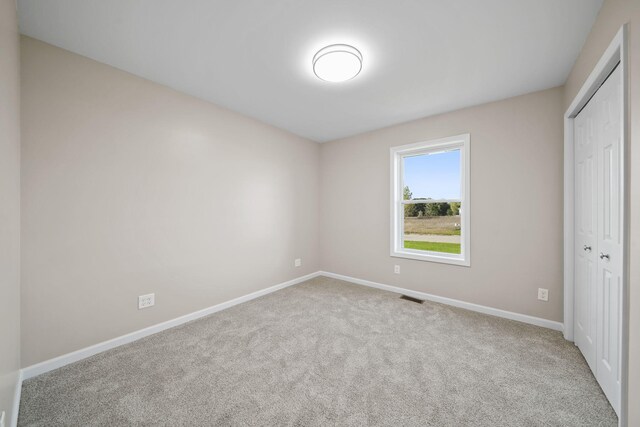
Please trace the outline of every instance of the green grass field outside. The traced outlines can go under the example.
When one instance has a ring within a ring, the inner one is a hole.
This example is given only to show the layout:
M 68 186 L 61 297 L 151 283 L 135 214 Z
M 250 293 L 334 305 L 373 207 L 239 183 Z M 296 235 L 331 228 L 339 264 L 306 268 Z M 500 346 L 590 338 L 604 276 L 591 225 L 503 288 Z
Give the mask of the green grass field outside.
M 438 216 L 434 217 L 404 217 L 404 230 L 405 234 L 436 235 L 461 235 L 460 224 L 461 220 L 460 216 Z
M 461 253 L 461 245 L 458 243 L 427 242 L 422 241 L 404 241 L 404 247 L 408 249 L 412 249 L 429 251 L 459 254 Z

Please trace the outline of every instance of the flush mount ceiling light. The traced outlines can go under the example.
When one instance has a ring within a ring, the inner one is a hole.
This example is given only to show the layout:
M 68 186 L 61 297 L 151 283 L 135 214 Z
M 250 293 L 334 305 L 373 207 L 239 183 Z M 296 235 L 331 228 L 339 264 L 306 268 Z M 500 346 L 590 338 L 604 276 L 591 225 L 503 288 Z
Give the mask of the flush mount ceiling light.
M 316 76 L 322 80 L 330 82 L 341 82 L 349 80 L 357 76 L 360 72 L 362 68 L 362 55 L 359 50 L 351 46 L 343 44 L 336 44 L 327 46 L 317 52 L 313 58 L 313 70 Z

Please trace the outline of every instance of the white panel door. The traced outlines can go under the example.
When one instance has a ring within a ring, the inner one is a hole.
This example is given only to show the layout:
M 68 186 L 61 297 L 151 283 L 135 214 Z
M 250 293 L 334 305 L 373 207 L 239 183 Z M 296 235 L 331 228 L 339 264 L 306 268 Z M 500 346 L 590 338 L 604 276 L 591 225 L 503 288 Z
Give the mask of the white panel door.
M 596 106 L 591 101 L 579 114 L 574 121 L 575 149 L 575 254 L 575 323 L 575 342 L 583 354 L 592 371 L 595 372 L 597 355 L 596 347 L 597 319 L 596 313 L 597 307 L 596 300 L 597 286 L 596 282 L 597 268 L 597 171 L 596 148 L 596 128 L 594 121 Z
M 623 248 L 622 219 L 622 92 L 621 70 L 617 67 L 574 120 L 575 185 L 575 341 L 613 407 L 619 413 L 621 388 L 620 371 L 622 310 Z
M 622 118 L 621 102 L 622 98 L 621 71 L 617 67 L 596 94 L 598 108 L 596 121 L 598 129 L 597 151 L 598 165 L 598 267 L 597 274 L 598 296 L 598 332 L 596 377 L 615 410 L 619 412 L 620 400 L 620 365 L 623 249 L 621 192 Z

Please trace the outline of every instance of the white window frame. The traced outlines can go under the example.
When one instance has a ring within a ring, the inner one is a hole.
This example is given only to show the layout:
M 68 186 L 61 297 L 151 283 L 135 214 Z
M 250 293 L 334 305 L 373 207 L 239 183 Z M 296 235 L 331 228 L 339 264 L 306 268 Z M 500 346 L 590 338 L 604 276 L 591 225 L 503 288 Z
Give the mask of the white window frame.
M 391 243 L 390 256 L 395 257 L 465 266 L 470 267 L 470 134 L 464 134 L 455 136 L 400 146 L 390 148 L 391 174 Z M 404 248 L 404 208 L 405 204 L 426 203 L 437 203 L 440 202 L 460 202 L 461 232 L 461 254 L 455 254 L 409 249 Z M 404 157 L 436 153 L 453 150 L 460 149 L 460 162 L 461 184 L 460 199 L 428 200 L 403 200 L 404 177 L 403 162 Z

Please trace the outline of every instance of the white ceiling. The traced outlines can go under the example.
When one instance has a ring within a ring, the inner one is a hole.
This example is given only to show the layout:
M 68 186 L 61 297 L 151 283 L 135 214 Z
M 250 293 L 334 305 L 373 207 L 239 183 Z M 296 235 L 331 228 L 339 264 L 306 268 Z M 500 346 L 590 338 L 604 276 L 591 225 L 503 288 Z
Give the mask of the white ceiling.
M 594 21 L 603 0 L 201 0 L 18 0 L 20 23 L 22 33 L 239 112 L 316 141 L 327 141 L 430 115 L 557 86 L 564 83 Z M 332 43 L 350 43 L 364 54 L 363 72 L 350 82 L 334 84 L 321 81 L 312 74 L 311 59 L 318 49 Z

